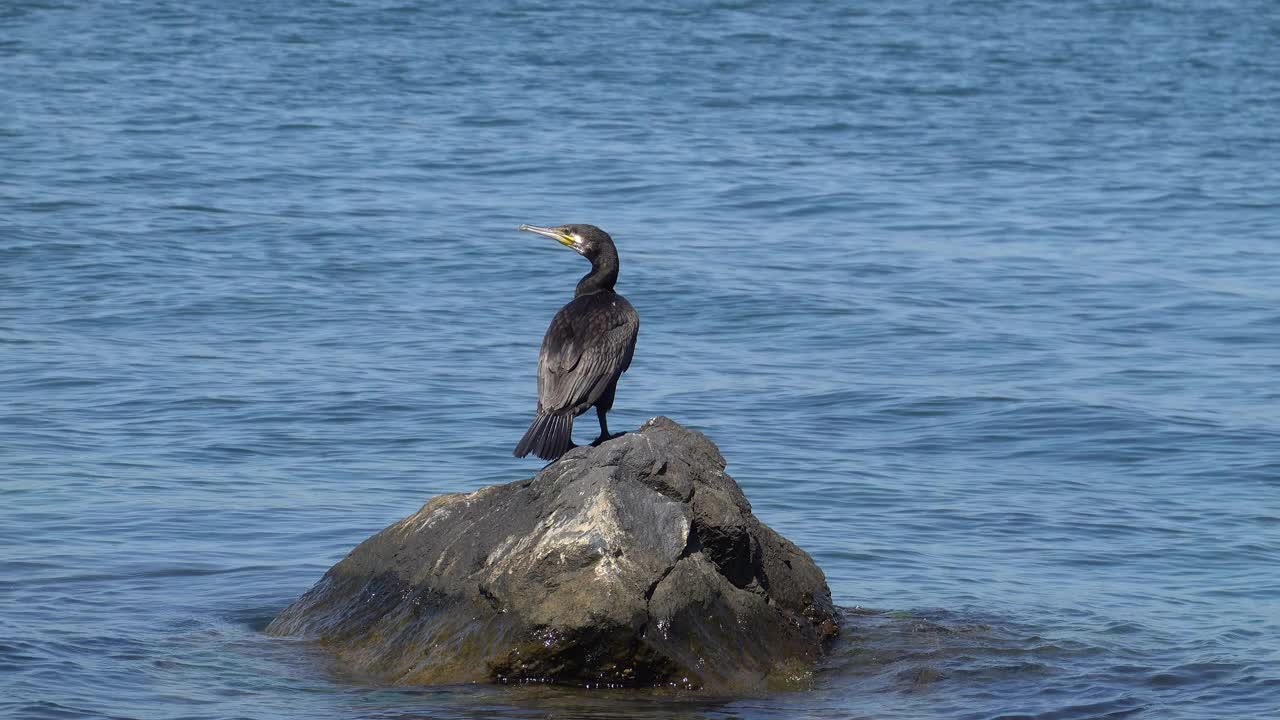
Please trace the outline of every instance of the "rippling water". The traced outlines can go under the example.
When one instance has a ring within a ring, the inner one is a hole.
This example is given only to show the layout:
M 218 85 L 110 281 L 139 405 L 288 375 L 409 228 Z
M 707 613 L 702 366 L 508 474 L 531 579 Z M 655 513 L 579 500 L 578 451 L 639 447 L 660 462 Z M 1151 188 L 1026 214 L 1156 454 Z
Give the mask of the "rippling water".
M 906 2 L 867 4 L 662 1 L 625 9 L 579 3 L 189 2 L 7 2 L 0 6 L 0 684 L 0 715 L 22 718 L 434 717 L 651 718 L 1273 718 L 1280 714 L 1280 101 L 1280 7 L 1270 1 Z M 661 412 L 711 434 L 763 519 L 817 556 L 850 620 L 810 692 L 740 698 L 478 686 L 390 690 L 345 677 L 303 644 L 263 636 L 263 625 L 356 543 L 436 494 L 517 479 L 538 466 L 509 456 L 534 407 L 534 366 L 542 329 L 587 266 L 556 244 L 514 231 L 518 223 L 598 223 L 620 242 L 623 291 L 644 317 L 639 347 L 611 419 L 620 430 Z

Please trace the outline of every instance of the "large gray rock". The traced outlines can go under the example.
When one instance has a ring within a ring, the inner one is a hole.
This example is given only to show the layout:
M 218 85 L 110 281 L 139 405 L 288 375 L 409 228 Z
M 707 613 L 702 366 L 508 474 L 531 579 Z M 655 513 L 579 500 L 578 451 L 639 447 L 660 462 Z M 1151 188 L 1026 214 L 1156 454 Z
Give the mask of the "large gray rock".
M 806 553 L 756 519 L 742 491 L 724 471 L 725 461 L 709 438 L 660 416 L 634 432 L 599 446 L 576 448 L 529 480 L 433 498 L 421 510 L 363 542 L 271 623 L 268 632 L 319 639 L 351 670 L 396 683 L 429 684 L 474 681 L 540 681 L 587 685 L 673 685 L 719 690 L 758 688 L 803 678 L 838 626 L 824 575 Z

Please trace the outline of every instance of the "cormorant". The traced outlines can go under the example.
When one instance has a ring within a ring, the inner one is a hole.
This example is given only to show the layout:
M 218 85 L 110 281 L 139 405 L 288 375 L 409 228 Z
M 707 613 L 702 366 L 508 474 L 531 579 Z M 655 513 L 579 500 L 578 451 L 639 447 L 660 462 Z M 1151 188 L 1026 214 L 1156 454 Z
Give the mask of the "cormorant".
M 538 366 L 538 400 L 536 416 L 513 452 L 522 458 L 531 452 L 541 459 L 554 460 L 574 446 L 571 435 L 574 418 L 595 405 L 600 427 L 600 436 L 591 444 L 595 445 L 622 434 L 610 435 L 605 415 L 612 408 L 618 379 L 631 363 L 639 326 L 638 313 L 626 299 L 613 291 L 618 275 L 619 263 L 616 249 L 610 235 L 593 225 L 571 224 L 554 227 L 523 225 L 518 228 L 551 238 L 571 248 L 591 261 L 591 271 L 577 283 L 574 299 L 556 313 L 543 337 Z

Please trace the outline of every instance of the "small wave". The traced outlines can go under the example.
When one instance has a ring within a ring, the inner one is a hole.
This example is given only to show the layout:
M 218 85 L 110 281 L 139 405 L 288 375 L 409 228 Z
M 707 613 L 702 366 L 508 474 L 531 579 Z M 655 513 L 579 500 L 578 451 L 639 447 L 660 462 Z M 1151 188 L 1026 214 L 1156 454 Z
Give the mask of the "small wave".
M 165 206 L 165 209 L 176 210 L 190 212 L 196 212 L 214 214 L 231 214 L 233 211 L 223 208 L 216 207 L 197 204 L 178 204 L 174 205 Z

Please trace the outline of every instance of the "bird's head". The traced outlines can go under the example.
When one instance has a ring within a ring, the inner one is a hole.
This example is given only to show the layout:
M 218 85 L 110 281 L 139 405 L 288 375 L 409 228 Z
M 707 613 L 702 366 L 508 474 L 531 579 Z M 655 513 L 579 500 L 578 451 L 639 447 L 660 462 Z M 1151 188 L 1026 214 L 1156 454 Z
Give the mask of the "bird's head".
M 571 224 L 552 227 L 543 227 L 523 224 L 518 229 L 533 232 L 554 239 L 589 259 L 594 260 L 597 255 L 607 247 L 612 248 L 613 242 L 610 236 L 598 227 L 587 224 Z

